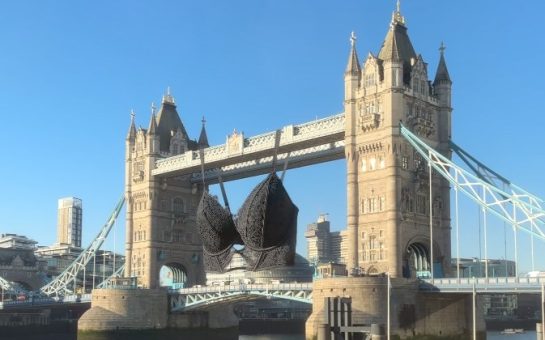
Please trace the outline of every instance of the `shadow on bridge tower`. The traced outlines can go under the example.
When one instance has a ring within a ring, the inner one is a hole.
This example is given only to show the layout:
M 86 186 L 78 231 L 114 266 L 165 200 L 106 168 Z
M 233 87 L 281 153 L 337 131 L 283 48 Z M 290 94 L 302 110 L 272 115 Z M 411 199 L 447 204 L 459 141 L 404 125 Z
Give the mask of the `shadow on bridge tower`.
M 408 35 L 404 18 L 398 10 L 393 13 L 388 32 L 377 56 L 370 52 L 361 65 L 356 50 L 356 36 L 351 34 L 351 50 L 344 76 L 345 90 L 344 104 L 346 121 L 345 148 L 347 167 L 347 190 L 348 270 L 362 270 L 368 274 L 389 272 L 394 277 L 415 277 L 430 271 L 430 198 L 428 166 L 399 133 L 399 122 L 403 122 L 430 145 L 446 156 L 450 157 L 449 141 L 451 132 L 451 82 L 441 47 L 440 62 L 433 82 L 428 79 L 428 63 L 415 51 Z M 450 218 L 449 183 L 435 173 L 432 177 L 433 254 L 434 272 L 439 277 L 449 271 L 450 261 Z
M 131 113 L 131 121 L 126 143 L 125 193 L 127 202 L 126 215 L 126 257 L 125 276 L 137 277 L 138 285 L 144 288 L 157 288 L 162 285 L 192 285 L 204 282 L 205 278 L 202 262 L 202 246 L 195 222 L 195 210 L 202 193 L 202 186 L 190 183 L 188 176 L 182 177 L 158 178 L 150 175 L 158 159 L 182 154 L 190 150 L 198 150 L 200 144 L 208 145 L 203 121 L 203 126 L 199 142 L 190 139 L 177 111 L 174 98 L 169 91 L 164 95 L 158 113 L 152 103 L 152 113 L 148 129 L 135 128 L 134 113 Z

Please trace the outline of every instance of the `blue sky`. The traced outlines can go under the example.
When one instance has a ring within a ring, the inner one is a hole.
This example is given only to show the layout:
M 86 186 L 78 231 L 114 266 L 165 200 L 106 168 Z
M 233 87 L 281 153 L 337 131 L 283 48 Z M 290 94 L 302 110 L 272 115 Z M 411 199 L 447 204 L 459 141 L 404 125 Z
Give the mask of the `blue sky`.
M 148 126 L 151 101 L 158 103 L 167 86 L 171 86 L 181 117 L 191 137 L 197 138 L 202 115 L 206 116 L 210 144 L 224 143 L 226 135 L 235 128 L 249 136 L 343 111 L 343 74 L 349 50 L 349 33 L 355 30 L 361 60 L 369 51 L 377 53 L 387 31 L 395 0 L 217 1 L 35 1 L 0 2 L 0 114 L 2 125 L 0 144 L 3 160 L 0 167 L 2 195 L 0 207 L 0 231 L 27 235 L 46 245 L 55 242 L 57 198 L 74 195 L 84 200 L 84 243 L 88 243 L 101 227 L 123 190 L 124 142 L 132 107 L 136 112 L 137 125 Z M 518 184 L 545 198 L 543 141 L 545 82 L 542 14 L 545 7 L 544 1 L 461 1 L 410 0 L 401 3 L 415 50 L 428 62 L 432 76 L 437 64 L 439 43 L 445 40 L 447 62 L 453 83 L 453 138 L 477 157 Z M 339 161 L 288 172 L 285 182 L 299 209 L 298 251 L 305 254 L 304 228 L 321 213 L 329 213 L 334 230 L 344 228 L 346 210 L 344 161 Z M 463 212 L 462 256 L 479 256 L 476 241 L 477 207 L 466 207 Z M 238 206 L 259 178 L 226 184 L 233 206 Z M 496 221 L 494 238 L 489 245 L 491 256 L 503 257 L 503 224 Z M 122 221 L 117 232 L 118 250 L 122 247 Z M 529 269 L 529 258 L 521 256 L 523 269 Z M 538 265 L 545 270 L 543 250 Z M 512 245 L 508 238 L 508 257 L 512 258 Z M 528 241 L 523 239 L 520 247 L 528 250 Z

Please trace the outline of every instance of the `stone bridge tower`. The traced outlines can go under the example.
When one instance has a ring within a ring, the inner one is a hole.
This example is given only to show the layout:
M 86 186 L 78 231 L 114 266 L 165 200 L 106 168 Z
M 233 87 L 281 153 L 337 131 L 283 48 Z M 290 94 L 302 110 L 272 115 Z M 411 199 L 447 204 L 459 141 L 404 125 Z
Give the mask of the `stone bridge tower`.
M 184 153 L 191 150 L 198 150 L 199 143 L 190 139 L 178 114 L 173 96 L 168 91 L 163 97 L 161 106 L 157 114 L 152 104 L 152 113 L 148 129 L 135 128 L 133 112 L 126 143 L 125 195 L 127 204 L 126 209 L 126 257 L 125 276 L 138 276 L 138 284 L 145 288 L 156 288 L 162 284 L 159 279 L 161 270 L 168 280 L 165 284 L 180 284 L 193 285 L 205 281 L 202 260 L 202 245 L 196 228 L 195 211 L 202 193 L 202 186 L 191 184 L 189 177 L 157 178 L 150 174 L 155 167 L 156 160 Z M 199 142 L 208 146 L 204 124 Z
M 352 46 L 345 74 L 345 106 L 346 124 L 345 145 L 347 165 L 347 224 L 349 248 L 348 269 L 360 267 L 367 273 L 389 272 L 393 277 L 413 277 L 430 273 L 430 203 L 428 166 L 399 133 L 400 121 L 445 156 L 450 157 L 449 142 L 451 131 L 451 82 L 441 47 L 440 59 L 434 82 L 428 79 L 428 64 L 415 51 L 407 33 L 406 22 L 398 7 L 393 13 L 389 30 L 377 56 L 369 53 L 361 65 L 358 60 L 354 33 L 351 38 Z M 434 272 L 436 277 L 449 273 L 450 259 L 450 220 L 449 183 L 433 173 L 432 179 L 433 253 Z

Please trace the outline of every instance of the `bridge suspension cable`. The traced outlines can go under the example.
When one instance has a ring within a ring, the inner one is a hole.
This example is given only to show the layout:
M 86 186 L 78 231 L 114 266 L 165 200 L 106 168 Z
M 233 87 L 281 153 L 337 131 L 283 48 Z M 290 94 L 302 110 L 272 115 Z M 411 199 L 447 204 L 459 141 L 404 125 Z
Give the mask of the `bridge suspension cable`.
M 428 145 L 400 123 L 400 133 L 429 164 L 458 190 L 462 192 L 475 202 L 491 213 L 510 224 L 516 229 L 526 232 L 531 236 L 545 241 L 545 211 L 541 206 L 542 200 L 508 181 L 503 177 L 494 172 L 464 151 L 462 153 L 466 159 L 472 160 L 474 165 L 469 167 L 478 174 L 473 174 L 455 163 Z M 498 180 L 503 184 L 508 185 L 508 191 L 499 187 Z M 456 147 L 458 151 L 463 149 Z
M 74 292 L 68 288 L 71 282 L 75 288 L 78 273 L 85 268 L 89 261 L 94 258 L 97 250 L 101 247 L 115 223 L 116 220 L 124 204 L 125 200 L 124 196 L 121 197 L 107 221 L 98 234 L 91 243 L 76 259 L 73 263 L 69 266 L 58 276 L 56 278 L 40 289 L 42 293 L 49 296 L 58 295 L 66 295 L 71 294 Z

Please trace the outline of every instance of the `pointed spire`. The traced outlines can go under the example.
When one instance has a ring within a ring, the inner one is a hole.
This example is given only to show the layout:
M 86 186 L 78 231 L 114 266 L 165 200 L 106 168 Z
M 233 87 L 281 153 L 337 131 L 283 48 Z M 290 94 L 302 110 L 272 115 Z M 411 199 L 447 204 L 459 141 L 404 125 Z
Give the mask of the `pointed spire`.
M 175 105 L 175 101 L 173 96 L 171 95 L 170 86 L 168 86 L 167 89 L 167 91 L 165 95 L 163 95 L 162 102 L 163 104 L 166 103 L 170 104 Z
M 209 145 L 205 128 L 205 125 L 206 121 L 204 116 L 203 115 L 202 122 L 202 127 L 199 138 L 198 143 L 199 148 L 205 148 L 209 147 Z
M 356 48 L 356 42 L 357 38 L 353 30 L 351 33 L 350 39 L 351 45 L 351 50 L 347 66 L 345 72 L 345 74 L 355 75 L 359 75 L 361 73 L 361 69 L 358 58 Z
M 131 117 L 129 132 L 128 131 L 127 139 L 130 139 L 135 137 L 136 136 L 135 119 L 135 114 L 134 110 L 131 109 L 130 115 Z
M 433 84 L 435 85 L 442 82 L 447 82 L 445 83 L 451 84 L 452 82 L 449 75 L 444 56 L 444 52 L 446 48 L 443 42 L 441 42 L 441 45 L 439 49 L 440 53 L 440 58 L 437 69 L 435 79 Z
M 151 135 L 155 135 L 157 130 L 156 117 L 154 111 L 151 116 L 150 122 L 148 130 L 148 134 Z
M 396 10 L 393 11 L 391 25 L 390 23 L 390 28 L 384 41 L 378 56 L 382 60 L 393 60 L 402 61 L 410 66 L 411 58 L 416 58 L 416 54 L 407 33 L 407 29 L 405 25 L 405 19 L 402 15 L 400 9 L 400 1 L 398 0 L 397 3 Z

